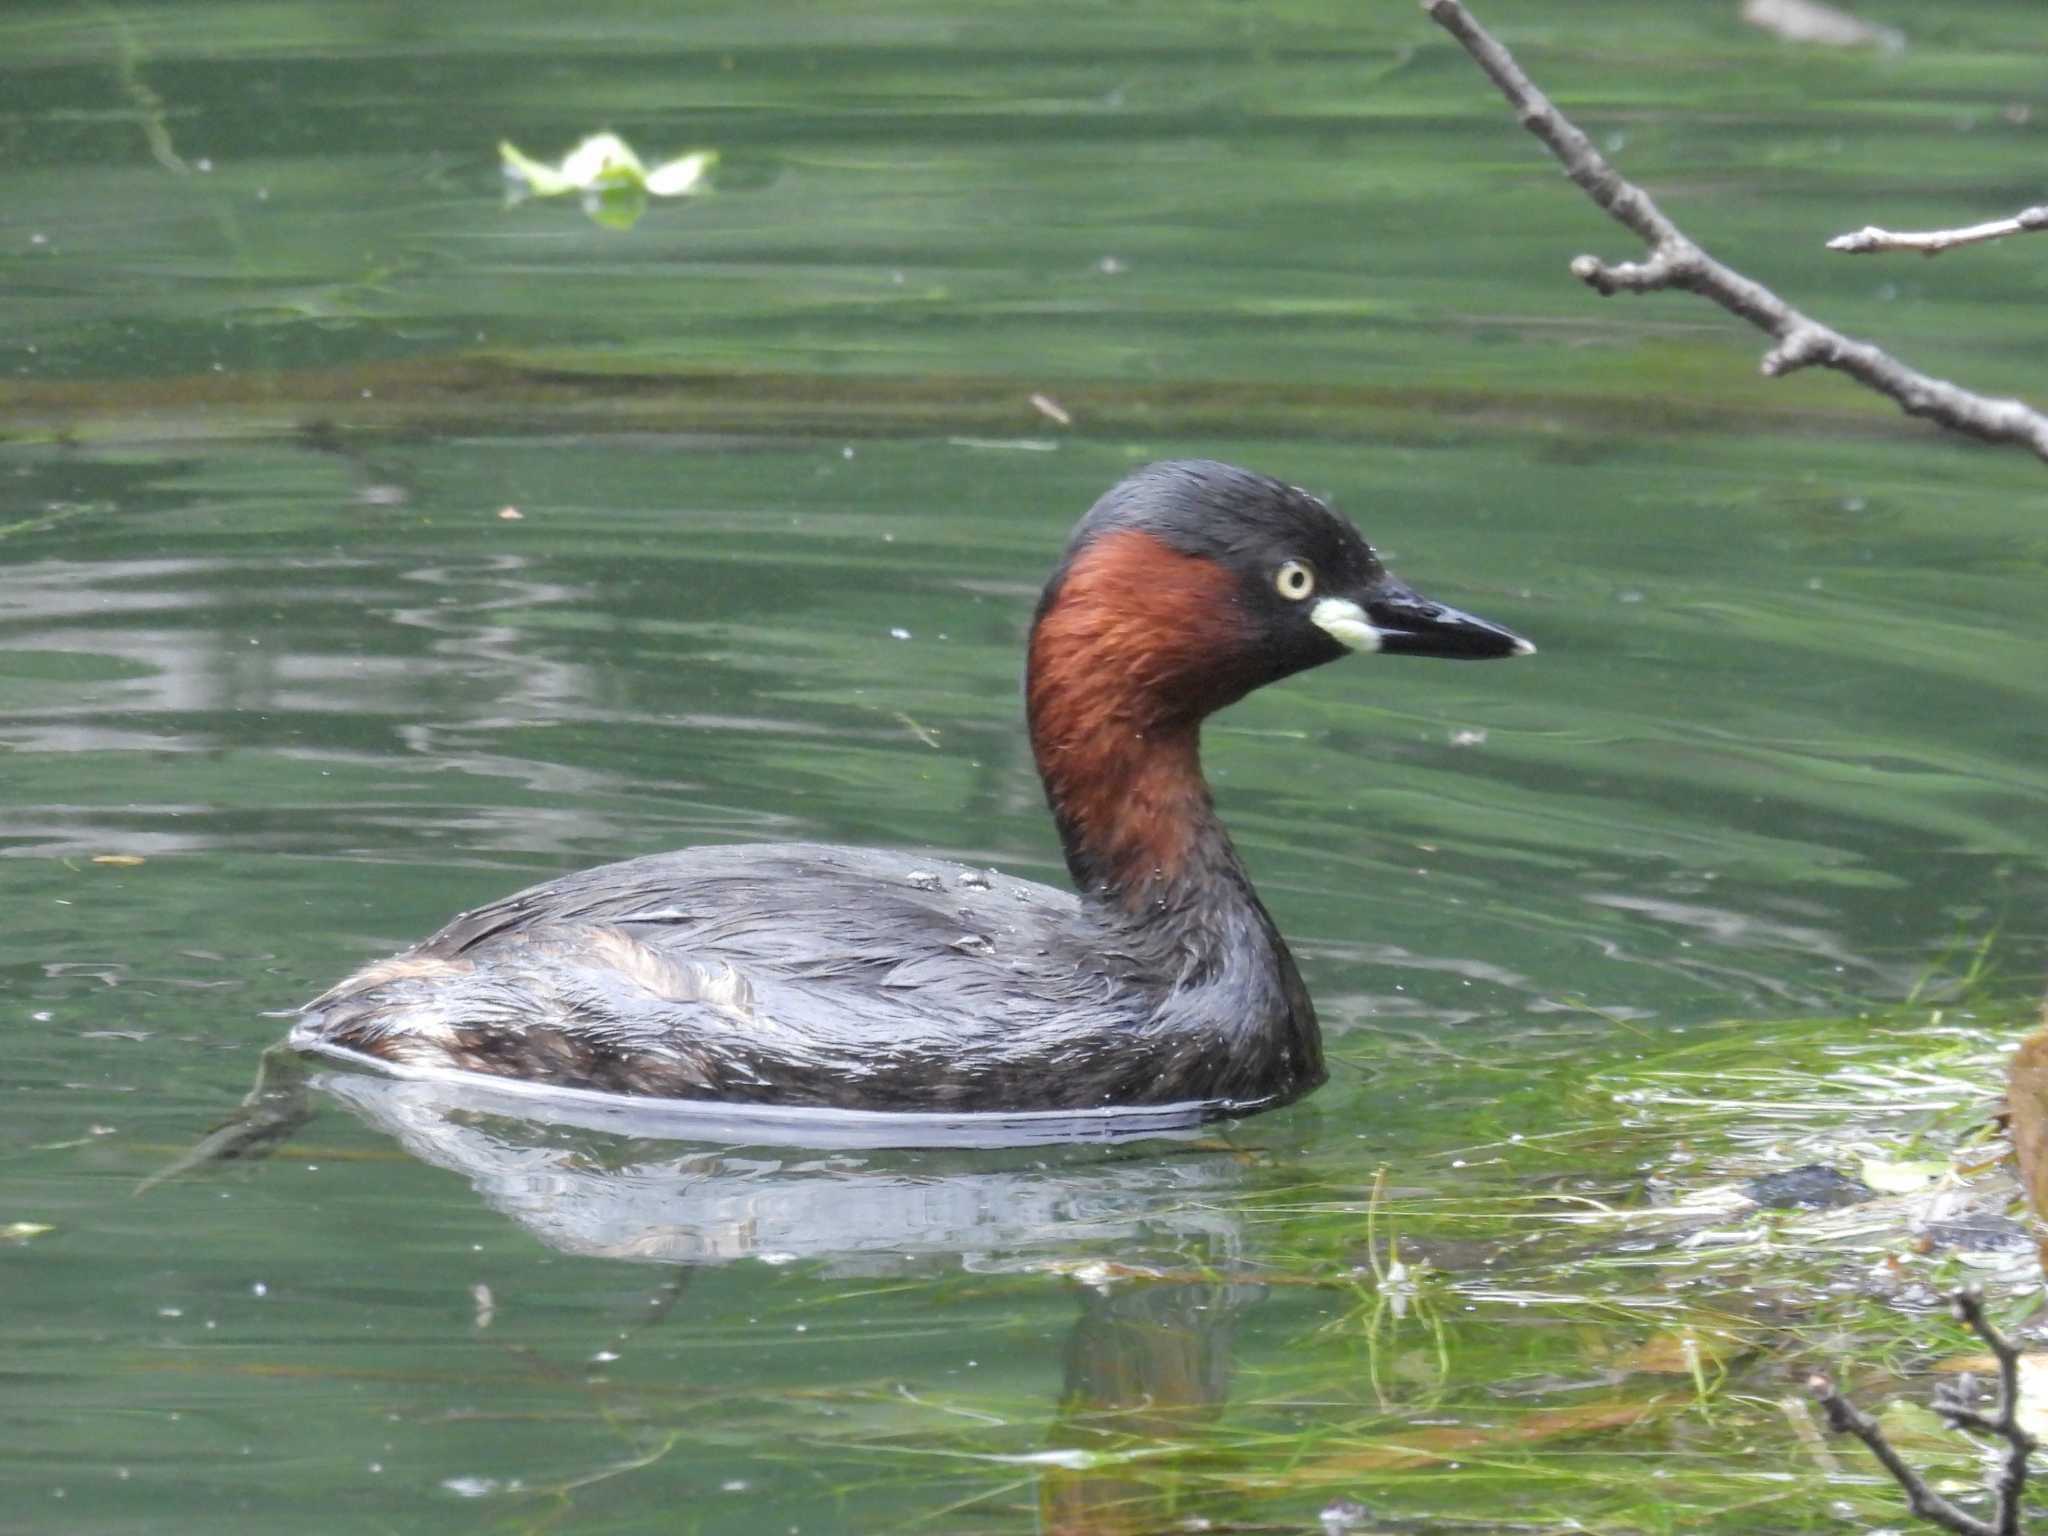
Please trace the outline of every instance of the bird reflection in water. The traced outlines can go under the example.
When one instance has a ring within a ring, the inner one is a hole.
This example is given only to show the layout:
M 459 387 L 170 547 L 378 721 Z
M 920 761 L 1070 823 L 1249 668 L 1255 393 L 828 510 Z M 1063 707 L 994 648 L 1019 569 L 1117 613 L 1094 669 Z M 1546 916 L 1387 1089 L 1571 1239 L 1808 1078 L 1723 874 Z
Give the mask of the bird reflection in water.
M 1172 1443 L 1186 1439 L 1192 1428 L 1220 1417 L 1229 1392 L 1235 1324 L 1241 1312 L 1263 1293 L 1258 1286 L 1157 1277 L 1142 1285 L 1092 1287 L 1084 1292 L 1081 1314 L 1067 1340 L 1061 1408 L 1048 1436 L 1052 1449 L 1077 1453 L 1069 1463 L 1053 1457 L 1039 1484 L 1042 1527 L 1051 1536 L 1134 1536 L 1171 1527 L 1160 1506 L 1164 1501 L 1158 1482 L 1132 1475 L 1128 1465 L 1114 1461 L 1096 1465 L 1095 1454 L 1145 1441 Z
M 299 1057 L 274 1053 L 241 1115 L 166 1174 L 229 1158 L 264 1155 L 306 1123 L 320 1099 L 336 1100 L 422 1161 L 460 1175 L 493 1207 L 560 1253 L 674 1266 L 675 1276 L 646 1322 L 680 1302 L 689 1271 L 746 1260 L 808 1263 L 817 1274 L 842 1277 L 935 1273 L 955 1266 L 986 1274 L 1045 1274 L 1073 1287 L 1080 1311 L 1066 1339 L 1060 1398 L 1045 1450 L 1035 1455 L 1042 1529 L 1065 1536 L 1133 1536 L 1172 1525 L 1159 1489 L 1118 1452 L 1174 1440 L 1223 1411 L 1230 1383 L 1234 1326 L 1263 1288 L 1214 1278 L 1248 1272 L 1232 1201 L 1247 1173 L 1242 1153 L 1197 1130 L 1106 1145 L 930 1148 L 739 1146 L 679 1141 L 659 1110 L 550 1104 L 545 1122 L 521 1098 L 469 1081 L 417 1080 L 308 1068 Z

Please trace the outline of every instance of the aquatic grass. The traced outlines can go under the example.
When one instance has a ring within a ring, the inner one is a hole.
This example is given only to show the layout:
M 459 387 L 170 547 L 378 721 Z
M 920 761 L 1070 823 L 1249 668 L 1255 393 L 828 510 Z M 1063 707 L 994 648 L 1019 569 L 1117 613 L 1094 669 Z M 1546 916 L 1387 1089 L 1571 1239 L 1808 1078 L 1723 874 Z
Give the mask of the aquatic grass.
M 1874 1521 L 1894 1508 L 1886 1485 L 1816 1448 L 1787 1415 L 1787 1380 L 1823 1364 L 1868 1396 L 1955 1347 L 1906 1297 L 1865 1284 L 1874 1258 L 1896 1259 L 1924 1287 L 1943 1285 L 1959 1261 L 1904 1247 L 1929 1192 L 1884 1196 L 1844 1211 L 1756 1213 L 1729 1198 L 1739 1181 L 1803 1157 L 1984 1160 L 1980 1124 L 2003 1043 L 2032 1013 L 1967 968 L 1949 1000 L 1778 1020 L 1731 1020 L 1674 1035 L 1561 1021 L 1519 1066 L 1556 1104 L 1551 1128 L 1387 1158 L 1370 1172 L 1290 1145 L 1279 1120 L 1247 1121 L 1178 1154 L 1234 1157 L 1248 1173 L 1244 1187 L 1190 1195 L 1228 1208 L 1249 1236 L 1236 1254 L 1167 1241 L 1150 1259 L 1045 1262 L 780 1288 L 806 1266 L 779 1271 L 750 1305 L 753 1334 L 687 1338 L 698 1360 L 747 1352 L 801 1320 L 827 1345 L 819 1314 L 850 1308 L 849 1342 L 942 1338 L 961 1307 L 1027 1330 L 1049 1279 L 1124 1347 L 1146 1348 L 1221 1310 L 1233 1330 L 1260 1334 L 1221 1398 L 1102 1397 L 1074 1384 L 1057 1405 L 1011 1384 L 841 1379 L 834 1385 L 682 1386 L 664 1381 L 650 1354 L 665 1325 L 635 1326 L 597 1382 L 581 1360 L 550 1365 L 519 1351 L 528 1379 L 501 1381 L 475 1423 L 541 1413 L 575 1437 L 518 1489 L 485 1498 L 508 1529 L 605 1528 L 610 1488 L 658 1486 L 679 1447 L 733 1457 L 734 1482 L 817 1486 L 842 1510 L 893 1507 L 901 1530 L 1075 1528 L 1164 1533 L 1190 1518 L 1249 1529 L 1301 1530 L 1338 1502 L 1457 1529 L 1734 1532 L 1827 1530 L 1843 1502 Z M 1384 1053 L 1375 1090 L 1441 1076 L 1447 1058 L 1491 1078 L 1483 1059 L 1438 1040 Z M 1901 1442 L 1949 1469 L 1956 1451 L 1905 1433 Z M 328 1374 L 287 1360 L 246 1365 L 304 1380 Z M 1995 1169 L 1958 1175 L 1956 1187 L 2009 1184 Z M 877 1327 L 864 1308 L 893 1302 L 897 1325 Z M 1513 1508 L 1513 1521 L 1473 1520 L 1485 1507 Z M 384 1385 L 413 1394 L 428 1383 L 414 1374 Z
M 1391 1279 L 1380 1229 L 1396 1219 L 1421 1247 L 1488 1234 L 1498 1243 L 1486 1276 L 1433 1274 L 1444 1329 L 1432 1349 L 1454 1351 L 1464 1392 L 1443 1408 L 1454 1419 L 1473 1414 L 1472 1381 L 1588 1370 L 1664 1376 L 1689 1390 L 1599 1405 L 1579 1417 L 1528 1419 L 1518 1432 L 1538 1443 L 1582 1429 L 1604 1436 L 1689 1415 L 1721 1434 L 1758 1434 L 1783 1425 L 1782 1393 L 1756 1390 L 1800 1364 L 1848 1358 L 1865 1380 L 1927 1359 L 1926 1299 L 1977 1257 L 1913 1253 L 1907 1240 L 1933 1195 L 1972 1197 L 1978 1181 L 1995 1209 L 2014 1193 L 2009 1175 L 1983 1168 L 1986 1118 L 2005 1041 L 2031 1014 L 2031 1002 L 1973 998 L 1973 1008 L 1908 1006 L 1792 1021 L 1744 1021 L 1581 1067 L 1574 1124 L 1531 1146 L 1517 1138 L 1460 1149 L 1464 1169 L 1489 1189 L 1394 1195 L 1390 1173 L 1333 1199 L 1300 1185 L 1247 1199 L 1248 1210 L 1286 1238 L 1264 1244 L 1276 1263 L 1347 1274 L 1354 1292 L 1346 1309 L 1309 1330 L 1316 1347 L 1285 1354 L 1304 1363 L 1238 1409 L 1312 1401 L 1325 1406 L 1321 1428 L 1291 1442 L 1291 1477 L 1318 1487 L 1410 1457 L 1454 1459 L 1449 1446 L 1405 1441 L 1329 1411 L 1363 1392 L 1384 1402 L 1387 1306 L 1369 1307 Z M 1963 1166 L 1939 1191 L 1878 1198 L 1841 1212 L 1736 1212 L 1731 1182 L 1805 1158 L 1952 1154 Z M 1513 1350 L 1467 1324 L 1460 1310 L 1497 1317 L 1503 1306 L 1557 1324 L 1634 1329 L 1646 1342 L 1631 1359 L 1559 1342 L 1554 1329 L 1523 1333 Z M 1732 1500 L 1722 1491 L 1700 1495 L 1699 1508 L 1731 1516 L 1695 1528 L 1742 1529 L 1730 1512 L 1822 1499 L 1820 1471 L 1780 1473 L 1792 1486 Z M 1663 1500 L 1707 1483 L 1742 1482 L 1711 1459 L 1660 1461 Z M 1584 1182 L 1613 1181 L 1623 1198 L 1529 1187 L 1526 1175 L 1577 1157 Z M 1642 1198 L 1639 1162 L 1613 1167 L 1646 1151 L 1662 1153 L 1675 1190 L 1660 1203 Z M 1455 1444 L 1460 1470 L 1492 1463 L 1485 1434 Z M 1540 1478 L 1593 1480 L 1575 1458 L 1540 1468 Z M 1892 1266 L 1894 1285 L 1872 1289 L 1862 1282 L 1874 1254 Z M 1362 1341 L 1363 1360 L 1328 1348 L 1349 1334 Z M 1599 1498 L 1567 1505 L 1583 1521 Z M 1230 1449 L 1212 1442 L 1200 1454 L 1212 1461 Z M 1627 1283 L 1636 1274 L 1655 1278 L 1649 1291 Z M 1501 1154 L 1475 1170 L 1471 1152 Z M 1539 1476 L 1525 1461 L 1509 1460 L 1519 1475 Z
M 1896 1007 L 1797 1020 L 1741 1021 L 1650 1044 L 1637 1034 L 1578 1067 L 1571 1127 L 1378 1170 L 1369 1179 L 1259 1151 L 1256 1121 L 1235 1136 L 1278 1177 L 1235 1198 L 1239 1214 L 1261 1231 L 1256 1262 L 1101 1266 L 1069 1273 L 1077 1294 L 1098 1310 L 1145 1291 L 1240 1297 L 1239 1328 L 1273 1313 L 1295 1344 L 1261 1353 L 1220 1402 L 1067 1402 L 1049 1423 L 1040 1403 L 922 1388 L 872 1400 L 861 1421 L 805 1436 L 811 1451 L 836 1466 L 858 1457 L 869 1470 L 834 1480 L 848 1496 L 886 1492 L 918 1509 L 904 1528 L 942 1529 L 972 1511 L 999 1525 L 1033 1507 L 1084 1510 L 1124 1531 L 1166 1530 L 1185 1516 L 1286 1529 L 1336 1498 L 1416 1519 L 1462 1520 L 1487 1499 L 1510 1500 L 1526 1520 L 1565 1519 L 1586 1530 L 1734 1531 L 1826 1529 L 1841 1500 L 1876 1520 L 1890 1507 L 1883 1481 L 1848 1469 L 1794 1425 L 1784 1383 L 1794 1371 L 1842 1361 L 1865 1388 L 1953 1346 L 1910 1299 L 1861 1284 L 1873 1254 L 1897 1259 L 1928 1289 L 1944 1283 L 1958 1261 L 1904 1249 L 1925 1195 L 1883 1196 L 1843 1212 L 1739 1213 L 1721 1190 L 1792 1155 L 1857 1152 L 1919 1156 L 1962 1148 L 1971 1160 L 2004 1035 L 2031 1010 L 1976 996 L 1967 1008 Z M 1641 1196 L 1642 1153 L 1682 1144 L 1691 1157 L 1670 1167 L 1680 1185 L 1658 1201 Z M 1498 1245 L 1483 1275 L 1430 1249 L 1477 1236 Z M 940 1278 L 845 1291 L 845 1296 L 924 1290 L 935 1307 L 962 1282 Z M 1483 1188 L 1449 1188 L 1438 1180 L 1476 1150 L 1501 1154 L 1468 1172 Z M 1552 1187 L 1561 1156 L 1602 1192 Z M 981 1281 L 1023 1293 L 1031 1276 L 1021 1270 Z

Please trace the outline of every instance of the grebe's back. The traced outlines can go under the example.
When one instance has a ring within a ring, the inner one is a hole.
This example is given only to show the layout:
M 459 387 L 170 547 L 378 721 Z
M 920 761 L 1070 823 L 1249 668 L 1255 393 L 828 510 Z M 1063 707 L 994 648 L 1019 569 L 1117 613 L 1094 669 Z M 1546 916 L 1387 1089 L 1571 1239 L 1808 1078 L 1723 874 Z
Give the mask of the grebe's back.
M 1190 1037 L 1185 1017 L 1154 1023 L 1161 999 L 1151 958 L 1088 919 L 1075 895 L 992 871 L 889 851 L 779 843 L 696 848 L 584 870 L 465 913 L 412 949 L 364 968 L 306 1006 L 290 1037 L 302 1049 L 618 1093 L 729 1102 L 965 1112 L 1042 1106 L 1053 1084 L 1064 1108 L 1214 1099 L 1245 1109 L 1305 1088 L 1298 1061 L 1280 1082 L 1248 1063 L 1229 1073 L 1232 1041 Z M 1246 996 L 1239 1021 L 1257 1018 L 1268 999 Z

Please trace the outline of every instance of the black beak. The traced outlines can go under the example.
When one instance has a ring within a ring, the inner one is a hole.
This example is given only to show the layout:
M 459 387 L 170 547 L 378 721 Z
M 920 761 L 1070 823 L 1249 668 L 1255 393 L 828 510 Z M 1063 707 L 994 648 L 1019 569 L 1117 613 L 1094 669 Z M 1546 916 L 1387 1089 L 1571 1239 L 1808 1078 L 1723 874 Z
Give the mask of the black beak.
M 1380 637 L 1379 649 L 1386 653 L 1463 660 L 1495 659 L 1533 654 L 1536 646 L 1507 629 L 1456 609 L 1432 602 L 1390 578 L 1369 591 L 1363 604 L 1365 615 Z

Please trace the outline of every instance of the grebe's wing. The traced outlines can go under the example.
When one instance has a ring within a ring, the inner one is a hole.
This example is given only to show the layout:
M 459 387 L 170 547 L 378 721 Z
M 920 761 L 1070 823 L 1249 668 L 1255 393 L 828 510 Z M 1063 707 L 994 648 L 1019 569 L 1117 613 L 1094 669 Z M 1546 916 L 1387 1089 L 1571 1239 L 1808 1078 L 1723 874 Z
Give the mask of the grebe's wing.
M 1142 1049 L 1090 1067 L 1075 1040 L 1115 1026 L 1119 1005 L 1131 1006 L 1128 971 L 1069 894 L 997 873 L 904 854 L 813 845 L 744 845 L 653 856 L 571 875 L 465 913 L 415 948 L 361 970 L 306 1007 L 291 1039 L 299 1047 L 374 1058 L 397 1067 L 448 1069 L 659 1097 L 883 1108 L 967 1108 L 1053 1093 L 1043 1074 L 1062 1072 L 1064 1098 L 1097 1099 L 1092 1073 L 1142 1071 Z

